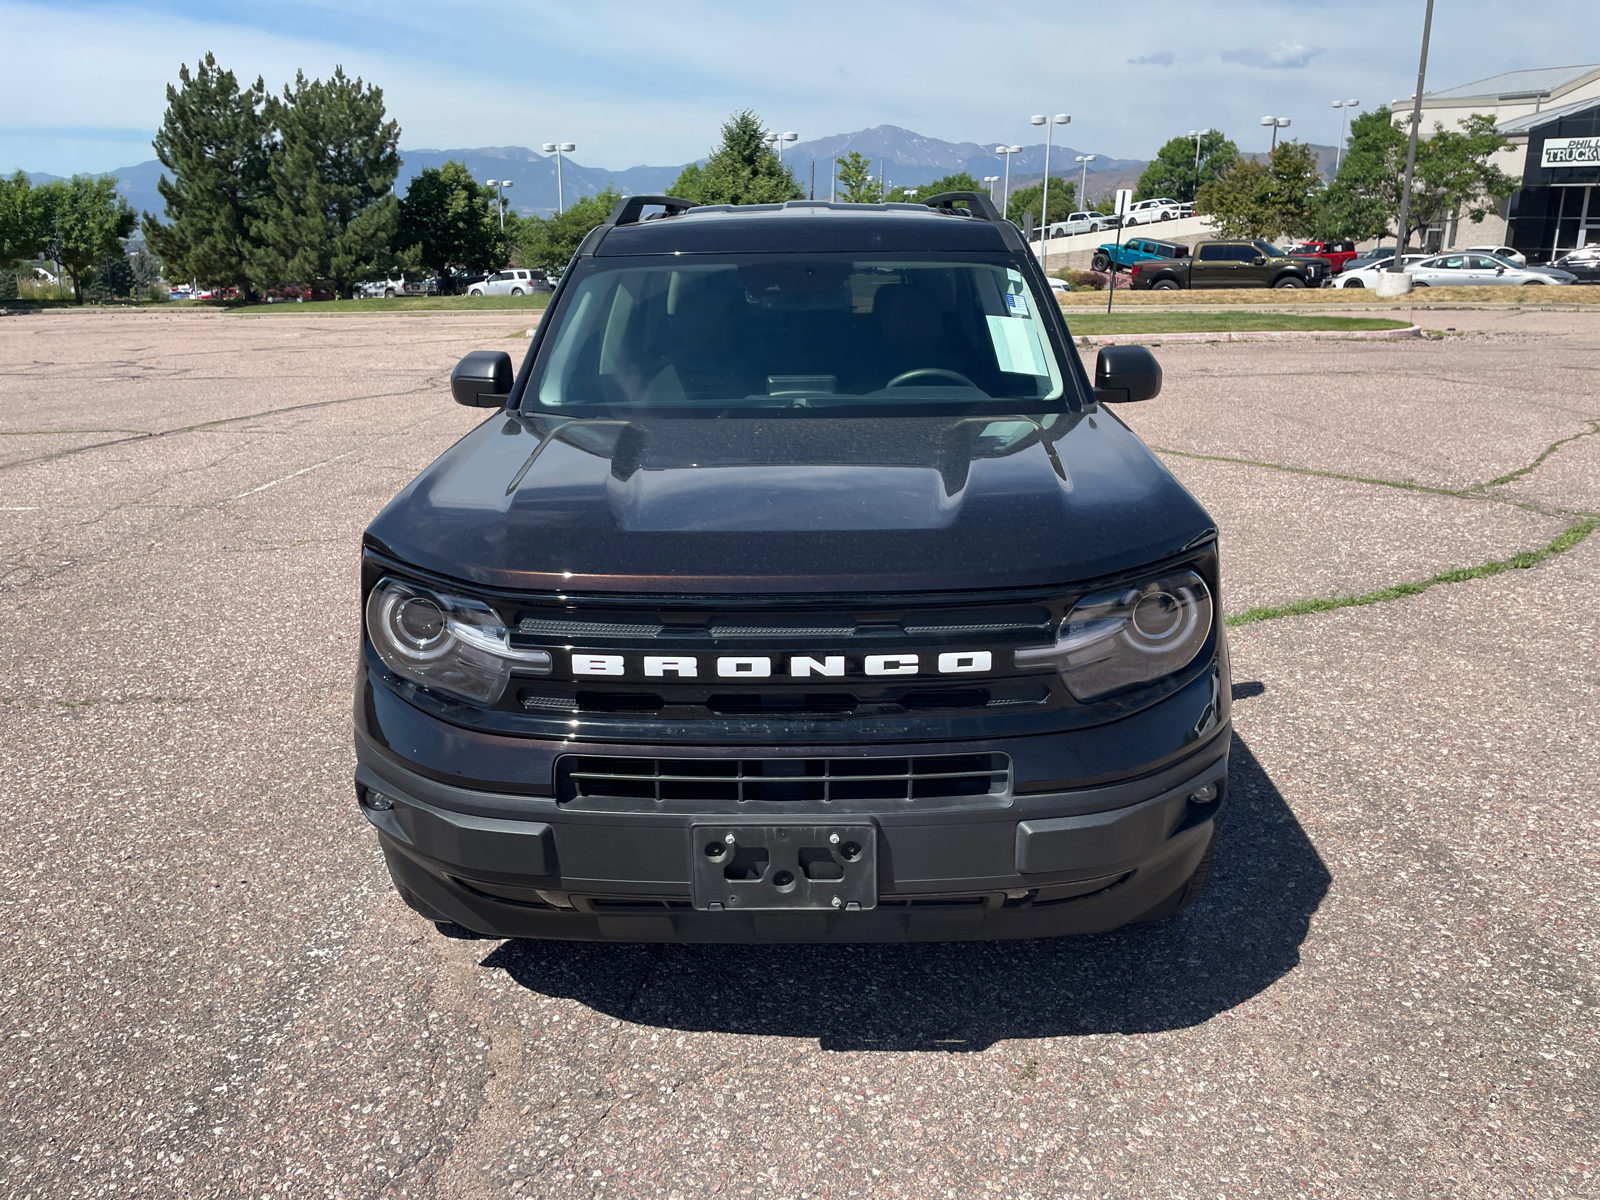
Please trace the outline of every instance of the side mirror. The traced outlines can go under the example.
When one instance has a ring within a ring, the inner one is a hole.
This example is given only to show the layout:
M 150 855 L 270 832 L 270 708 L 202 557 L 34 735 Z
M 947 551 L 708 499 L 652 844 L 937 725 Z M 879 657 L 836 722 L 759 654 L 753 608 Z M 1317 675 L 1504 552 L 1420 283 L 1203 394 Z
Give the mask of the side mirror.
M 1497 267 L 1497 274 L 1503 275 L 1507 269 L 1503 266 Z
M 1150 399 L 1159 395 L 1162 385 L 1162 371 L 1155 357 L 1147 347 L 1135 345 L 1119 346 L 1102 347 L 1097 356 L 1095 379 L 1095 396 L 1100 403 L 1123 403 Z
M 451 393 L 456 403 L 470 407 L 498 408 L 503 406 L 511 391 L 515 375 L 509 354 L 503 351 L 474 351 L 463 357 L 454 369 L 451 376 Z
M 1253 266 L 1262 266 L 1266 264 L 1267 260 L 1265 255 L 1259 254 L 1252 259 Z

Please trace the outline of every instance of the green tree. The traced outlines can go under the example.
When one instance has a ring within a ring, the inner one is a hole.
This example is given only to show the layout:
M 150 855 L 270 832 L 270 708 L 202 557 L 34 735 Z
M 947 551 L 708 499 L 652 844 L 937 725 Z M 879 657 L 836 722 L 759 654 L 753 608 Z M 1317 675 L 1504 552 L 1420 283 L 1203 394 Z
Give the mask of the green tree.
M 415 249 L 417 262 L 445 282 L 453 270 L 488 271 L 506 261 L 494 208 L 495 191 L 479 184 L 461 161 L 451 160 L 439 167 L 425 167 L 412 179 L 399 206 L 397 246 Z M 516 225 L 507 230 L 516 241 Z
M 135 296 L 148 297 L 152 289 L 160 283 L 164 274 L 163 265 L 159 257 L 152 253 L 144 246 L 137 246 L 128 254 L 128 262 L 133 278 Z
M 1196 171 L 1196 139 L 1181 135 L 1168 140 L 1159 150 L 1140 176 L 1135 191 L 1135 201 L 1155 198 L 1196 199 L 1200 187 L 1219 179 L 1228 172 L 1239 159 L 1237 145 L 1219 131 L 1209 130 L 1199 138 L 1199 167 Z
M 882 181 L 871 176 L 871 160 L 864 157 L 857 151 L 852 150 L 843 158 L 838 160 L 837 169 L 840 197 L 846 203 L 880 203 L 883 198 Z
M 1039 228 L 1043 223 L 1041 219 L 1041 205 L 1043 197 L 1043 186 L 1042 182 L 1012 191 L 1007 209 L 1008 218 L 1020 227 L 1024 224 L 1026 215 L 1032 213 L 1035 229 Z M 1050 209 L 1049 218 L 1051 222 L 1064 221 L 1076 208 L 1076 181 L 1068 181 L 1051 176 L 1049 198 Z
M 113 255 L 120 257 L 124 254 L 124 241 L 137 225 L 137 216 L 124 198 L 117 194 L 117 178 L 112 175 L 95 176 L 77 175 L 68 180 L 54 181 L 38 189 L 51 230 L 48 253 L 72 275 L 76 303 L 83 304 L 85 285 L 91 281 L 95 264 Z
M 187 64 L 180 67 L 181 88 L 167 87 L 167 110 L 152 145 L 171 179 L 164 172 L 156 185 L 163 199 L 167 225 L 148 212 L 143 217 L 144 240 L 178 277 L 210 286 L 231 286 L 251 291 L 250 265 L 257 251 L 252 228 L 260 219 L 270 185 L 267 169 L 272 147 L 271 129 L 264 113 L 265 87 L 261 79 L 242 89 L 231 71 L 221 70 L 209 52 L 191 74 Z
M 583 198 L 568 206 L 564 212 L 545 219 L 532 218 L 521 220 L 518 230 L 520 236 L 519 261 L 521 265 L 538 268 L 553 273 L 564 271 L 584 237 L 593 229 L 604 222 L 615 206 L 623 197 L 609 184 L 606 189 L 592 196 Z
M 985 185 L 965 172 L 957 172 L 923 184 L 915 185 L 916 196 L 910 196 L 911 188 L 899 186 L 892 188 L 884 198 L 890 202 L 924 201 L 942 193 L 961 191 L 987 193 Z
M 267 116 L 279 133 L 280 145 L 268 166 L 273 192 L 253 230 L 261 246 L 251 270 L 258 283 L 322 283 L 350 299 L 355 283 L 393 262 L 390 246 L 398 222 L 399 206 L 392 190 L 400 165 L 398 123 L 386 119 L 381 89 L 347 77 L 338 66 L 331 79 L 309 81 L 298 71 L 295 84 L 267 103 Z
M 46 245 L 49 235 L 47 217 L 42 198 L 22 171 L 18 170 L 9 178 L 0 178 L 0 269 L 9 268 L 36 257 Z
M 1443 223 L 1456 212 L 1468 220 L 1482 220 L 1517 189 L 1520 181 L 1489 162 L 1490 157 L 1512 144 L 1496 132 L 1494 117 L 1474 113 L 1458 123 L 1459 130 L 1447 130 L 1436 121 L 1432 136 L 1419 140 L 1405 244 L 1414 230 Z M 1356 118 L 1352 125 L 1349 148 L 1325 197 L 1320 216 L 1321 229 L 1329 236 L 1360 239 L 1388 237 L 1398 224 L 1410 119 L 1397 123 L 1386 106 Z
M 684 169 L 668 191 L 674 196 L 704 204 L 765 204 L 805 198 L 805 194 L 791 170 L 764 141 L 766 131 L 760 118 L 749 109 L 732 114 L 722 127 L 721 143 L 712 152 L 704 166 L 692 164 Z
M 1305 142 L 1289 141 L 1278 144 L 1265 164 L 1256 160 L 1239 160 L 1224 176 L 1201 187 L 1196 203 L 1196 212 L 1212 217 L 1224 237 L 1275 239 L 1283 235 L 1311 234 L 1319 218 L 1321 182 L 1314 151 Z

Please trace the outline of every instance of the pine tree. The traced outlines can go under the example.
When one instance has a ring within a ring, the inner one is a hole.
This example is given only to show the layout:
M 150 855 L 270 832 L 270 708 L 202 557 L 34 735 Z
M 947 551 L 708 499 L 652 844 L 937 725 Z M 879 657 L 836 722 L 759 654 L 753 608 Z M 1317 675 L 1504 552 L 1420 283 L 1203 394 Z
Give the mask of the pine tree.
M 252 227 L 260 246 L 252 270 L 257 280 L 325 284 L 350 299 L 355 283 L 388 264 L 400 207 L 392 189 L 400 167 L 398 123 L 386 119 L 381 89 L 347 78 L 338 66 L 331 79 L 310 81 L 299 71 L 293 88 L 286 86 L 282 100 L 270 98 L 265 109 L 281 140 L 268 168 L 272 189 L 263 217 Z
M 732 115 L 722 128 L 722 140 L 703 167 L 692 164 L 682 172 L 669 190 L 672 195 L 704 204 L 760 204 L 802 199 L 805 194 L 788 166 L 780 163 L 778 156 L 764 141 L 765 131 L 761 119 L 749 109 Z
M 265 87 L 260 77 L 249 88 L 240 88 L 233 72 L 220 69 L 209 52 L 191 74 L 187 65 L 180 66 L 181 88 L 167 87 L 167 110 L 153 143 L 159 159 L 173 177 L 161 176 L 158 183 L 168 225 L 147 212 L 143 217 L 145 240 L 176 278 L 191 279 L 207 286 L 232 286 L 251 291 L 250 265 L 256 251 L 252 233 L 269 186 L 270 127 L 264 115 Z
M 478 183 L 463 163 L 451 159 L 438 168 L 425 167 L 412 179 L 399 206 L 397 246 L 416 249 L 417 262 L 439 277 L 443 288 L 453 269 L 489 270 L 505 262 L 505 252 L 493 208 L 494 192 Z M 506 232 L 515 236 L 514 224 Z

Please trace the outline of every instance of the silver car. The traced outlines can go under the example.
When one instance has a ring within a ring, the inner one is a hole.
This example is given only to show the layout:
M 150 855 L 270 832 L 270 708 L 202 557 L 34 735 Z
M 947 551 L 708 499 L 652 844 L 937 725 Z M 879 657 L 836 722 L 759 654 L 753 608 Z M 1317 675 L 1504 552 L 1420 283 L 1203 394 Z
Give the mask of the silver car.
M 552 288 L 548 280 L 541 271 L 517 268 L 497 272 L 482 281 L 469 286 L 468 296 L 503 295 L 519 296 L 536 292 L 550 292 Z
M 1416 287 L 1488 285 L 1552 285 L 1573 283 L 1576 277 L 1570 273 L 1549 268 L 1521 267 L 1507 260 L 1481 253 L 1453 253 L 1434 256 L 1408 268 Z

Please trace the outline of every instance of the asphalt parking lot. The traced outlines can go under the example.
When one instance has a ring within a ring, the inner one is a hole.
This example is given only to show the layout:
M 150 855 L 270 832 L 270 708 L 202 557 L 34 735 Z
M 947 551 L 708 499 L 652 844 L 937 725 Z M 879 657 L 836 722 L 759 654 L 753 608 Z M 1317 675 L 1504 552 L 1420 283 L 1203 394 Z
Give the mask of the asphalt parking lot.
M 1418 316 L 1444 340 L 1164 346 L 1165 394 L 1122 413 L 1220 520 L 1229 613 L 1382 590 L 1552 546 L 1542 562 L 1359 607 L 1263 620 L 1234 628 L 1235 784 L 1206 898 L 1171 921 L 1070 941 L 870 947 L 595 946 L 446 939 L 398 902 L 351 792 L 350 693 L 358 640 L 357 545 L 364 524 L 422 466 L 483 416 L 449 403 L 446 376 L 465 350 L 522 347 L 507 314 L 334 317 L 90 311 L 0 318 L 0 594 L 6 610 L 0 716 L 0 1168 L 7 1197 L 169 1196 L 1130 1197 L 1573 1197 L 1597 1194 L 1597 903 L 1600 888 L 1600 533 L 1561 550 L 1600 508 L 1600 317 L 1450 310 Z

